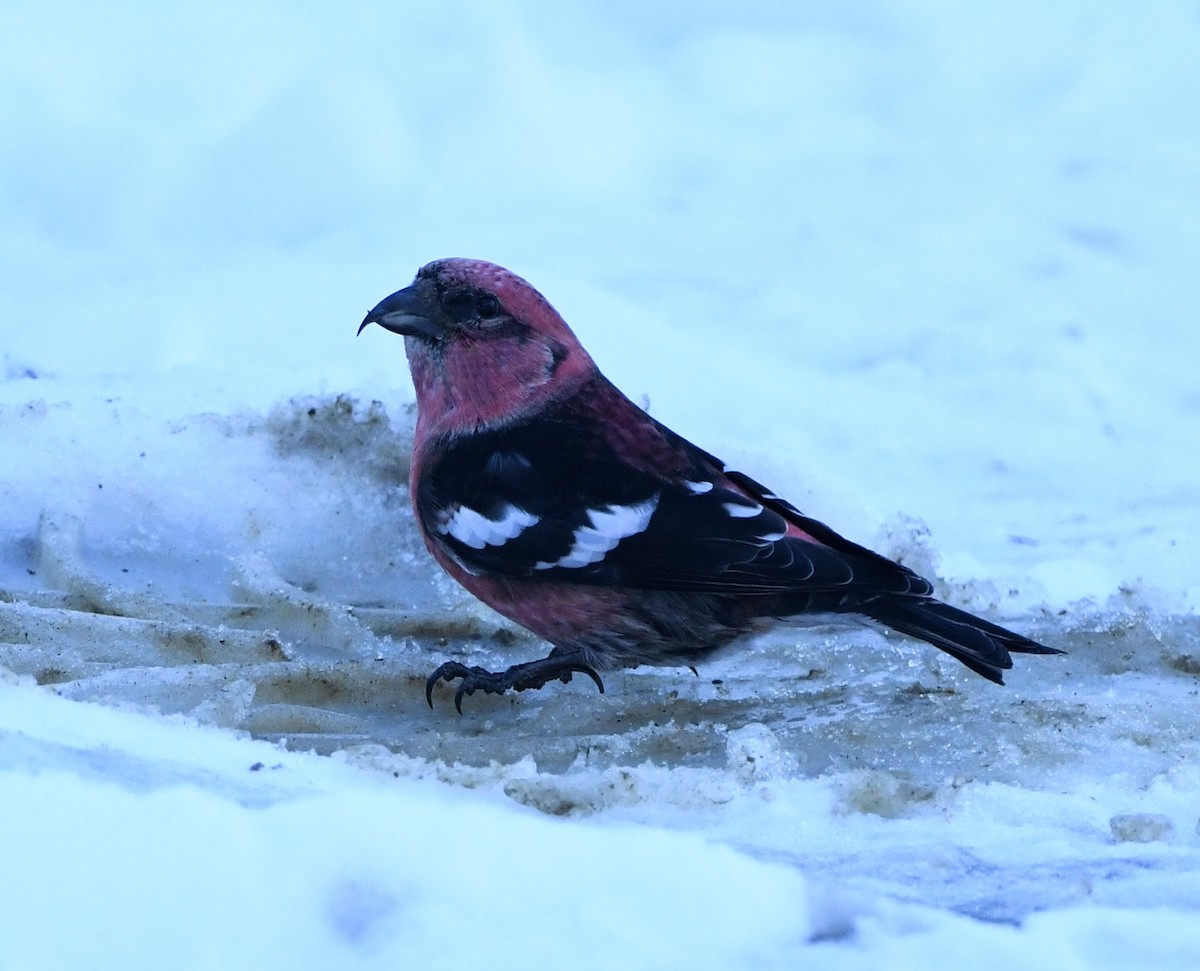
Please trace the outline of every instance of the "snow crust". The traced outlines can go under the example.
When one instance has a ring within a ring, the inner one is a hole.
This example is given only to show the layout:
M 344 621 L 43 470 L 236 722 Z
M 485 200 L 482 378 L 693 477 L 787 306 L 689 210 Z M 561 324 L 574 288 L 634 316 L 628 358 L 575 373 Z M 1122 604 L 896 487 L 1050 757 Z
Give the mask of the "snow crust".
M 0 794 L 0 968 L 119 967 L 751 967 L 1194 968 L 1200 948 L 1200 414 L 1199 14 L 1193 4 L 962 6 L 875 2 L 758 5 L 493 2 L 247 6 L 220 1 L 189 10 L 132 3 L 11 5 L 0 44 Z M 545 651 L 440 576 L 416 536 L 406 492 L 413 412 L 401 341 L 375 328 L 353 339 L 361 315 L 431 258 L 472 255 L 508 265 L 547 294 L 609 376 L 656 416 L 835 528 L 935 579 L 940 595 L 1069 652 L 1062 658 L 1023 657 L 999 689 L 929 647 L 863 627 L 780 629 L 692 672 L 634 670 L 513 697 L 469 697 L 459 718 L 443 685 L 425 706 L 424 677 L 445 658 L 498 667 Z

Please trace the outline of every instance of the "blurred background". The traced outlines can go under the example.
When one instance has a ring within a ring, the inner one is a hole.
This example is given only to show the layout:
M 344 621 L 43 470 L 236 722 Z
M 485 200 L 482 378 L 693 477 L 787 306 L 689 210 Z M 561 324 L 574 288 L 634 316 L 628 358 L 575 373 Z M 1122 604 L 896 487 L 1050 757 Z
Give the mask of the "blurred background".
M 410 394 L 400 346 L 382 332 L 351 339 L 363 312 L 433 258 L 469 255 L 502 263 L 529 279 L 560 309 L 610 377 L 680 431 L 764 475 L 815 513 L 870 531 L 896 513 L 921 515 L 944 546 L 946 572 L 968 575 L 1001 568 L 1036 576 L 1052 601 L 1103 595 L 1136 578 L 1197 603 L 1200 508 L 1200 5 L 1194 2 L 953 5 L 903 0 L 750 4 L 597 2 L 291 3 L 8 3 L 0 17 L 0 394 L 9 402 L 40 396 L 140 397 L 167 413 L 266 407 L 285 393 L 344 391 L 400 399 Z

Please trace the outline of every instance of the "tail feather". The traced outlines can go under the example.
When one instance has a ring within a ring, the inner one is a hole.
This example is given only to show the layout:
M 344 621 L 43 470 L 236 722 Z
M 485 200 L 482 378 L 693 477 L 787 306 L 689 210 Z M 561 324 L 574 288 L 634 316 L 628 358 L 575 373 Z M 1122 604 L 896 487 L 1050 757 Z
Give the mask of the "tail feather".
M 998 684 L 1004 684 L 1002 673 L 1013 665 L 1010 653 L 1049 654 L 1063 653 L 935 599 L 909 596 L 883 596 L 859 605 L 857 611 L 897 631 L 926 641 L 946 652 L 977 673 Z

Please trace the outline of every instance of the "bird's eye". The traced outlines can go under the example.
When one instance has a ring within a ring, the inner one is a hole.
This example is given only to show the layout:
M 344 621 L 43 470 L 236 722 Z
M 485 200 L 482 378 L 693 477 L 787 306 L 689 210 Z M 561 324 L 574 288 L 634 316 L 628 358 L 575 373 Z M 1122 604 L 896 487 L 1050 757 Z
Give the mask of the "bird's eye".
M 476 310 L 481 318 L 492 318 L 499 314 L 500 310 L 500 305 L 498 299 L 494 296 L 490 294 L 483 294 L 477 299 L 476 306 Z

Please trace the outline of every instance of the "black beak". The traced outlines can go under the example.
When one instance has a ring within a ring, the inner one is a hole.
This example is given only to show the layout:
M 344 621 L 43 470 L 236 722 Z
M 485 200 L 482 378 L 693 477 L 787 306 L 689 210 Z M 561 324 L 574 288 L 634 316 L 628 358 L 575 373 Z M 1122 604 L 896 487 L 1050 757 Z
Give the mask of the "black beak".
M 440 341 L 445 335 L 446 331 L 439 319 L 438 310 L 414 284 L 387 297 L 372 309 L 363 320 L 358 330 L 359 335 L 370 323 L 377 323 L 392 333 Z

